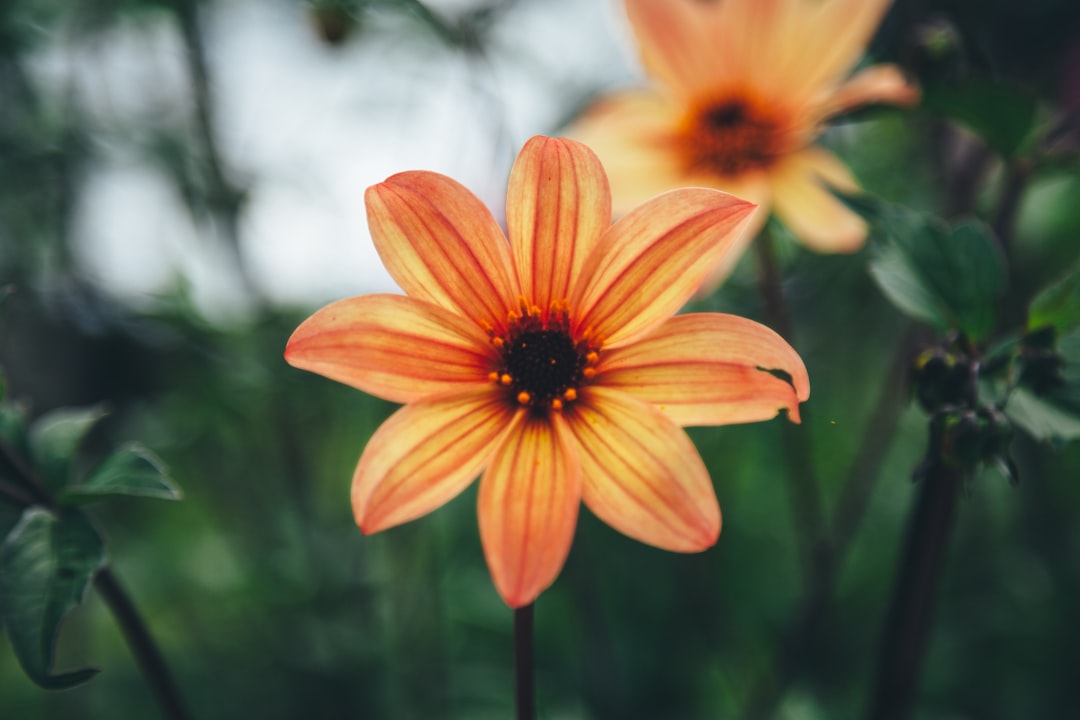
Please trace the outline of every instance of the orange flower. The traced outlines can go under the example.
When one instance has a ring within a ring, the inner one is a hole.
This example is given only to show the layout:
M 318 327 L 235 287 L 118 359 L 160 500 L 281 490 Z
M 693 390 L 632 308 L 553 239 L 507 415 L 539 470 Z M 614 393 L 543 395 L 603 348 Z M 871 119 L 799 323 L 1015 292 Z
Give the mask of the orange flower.
M 515 608 L 532 602 L 558 575 L 572 542 L 581 500 L 602 519 L 628 536 L 671 551 L 695 552 L 713 545 L 720 530 L 720 509 L 706 468 L 681 426 L 765 421 L 784 409 L 798 422 L 798 404 L 809 396 L 809 382 L 801 358 L 774 331 L 751 321 L 725 314 L 672 315 L 695 291 L 709 262 L 722 258 L 754 206 L 713 189 L 683 189 L 654 198 L 612 226 L 608 182 L 594 153 L 574 141 L 534 137 L 522 149 L 510 176 L 507 203 L 509 242 L 485 205 L 456 181 L 432 172 L 403 172 L 367 190 L 366 201 L 373 241 L 387 268 L 408 296 L 375 294 L 338 301 L 315 313 L 294 332 L 284 353 L 288 363 L 404 405 L 374 433 L 352 478 L 352 506 L 362 532 L 373 533 L 424 515 L 455 497 L 481 472 L 478 514 L 483 549 L 496 587 L 507 604 Z M 765 370 L 786 371 L 790 383 Z
M 881 102 L 907 105 L 918 101 L 918 92 L 893 65 L 876 65 L 847 78 L 892 0 L 625 0 L 646 68 L 658 83 L 659 91 L 628 91 L 605 98 L 582 117 L 568 134 L 592 146 L 603 162 L 611 179 L 617 212 L 673 187 L 698 186 L 718 188 L 748 199 L 762 207 L 743 234 L 739 244 L 713 271 L 701 290 L 712 291 L 727 274 L 766 219 L 769 208 L 803 244 L 818 252 L 852 252 L 864 245 L 867 229 L 864 222 L 835 199 L 828 187 L 850 192 L 858 188 L 850 172 L 833 154 L 813 144 L 827 118 L 863 104 Z

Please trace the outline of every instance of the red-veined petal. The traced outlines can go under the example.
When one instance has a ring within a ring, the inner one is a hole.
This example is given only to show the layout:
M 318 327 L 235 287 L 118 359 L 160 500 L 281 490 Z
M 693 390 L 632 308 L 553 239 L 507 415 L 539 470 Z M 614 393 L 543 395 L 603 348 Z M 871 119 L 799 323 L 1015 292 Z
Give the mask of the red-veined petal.
M 449 395 L 430 397 L 406 405 L 393 414 L 373 435 L 360 459 L 353 478 L 351 498 L 356 521 L 365 534 L 373 533 L 425 515 L 460 494 L 486 466 L 513 416 L 501 391 L 492 386 Z
M 526 142 L 512 169 L 507 190 L 507 219 L 510 241 L 522 291 L 531 302 L 544 309 L 553 301 L 565 300 L 578 277 L 585 259 L 611 222 L 611 199 L 607 179 L 599 160 L 590 149 L 575 141 L 537 136 Z
M 712 266 L 718 262 L 738 238 L 738 232 L 755 206 L 725 193 L 704 188 L 685 188 L 666 193 L 636 208 L 610 228 L 586 263 L 583 282 L 572 296 L 571 307 L 578 313 L 580 330 L 592 329 L 608 347 L 623 344 L 646 333 L 675 312 L 692 296 Z
M 488 208 L 466 188 L 450 178 L 433 172 L 414 171 L 397 174 L 367 189 L 365 196 L 369 225 L 375 246 L 389 273 L 408 295 L 462 313 L 482 326 L 485 322 L 500 328 L 509 309 L 515 306 L 519 294 L 516 279 L 511 277 L 511 257 L 509 244 Z
M 492 364 L 492 350 L 486 335 L 466 319 L 440 307 L 404 296 L 375 294 L 338 301 L 317 311 L 295 330 L 286 346 L 285 358 L 293 366 L 316 373 L 393 402 L 409 402 L 425 396 L 459 389 L 466 384 L 486 383 Z
M 754 321 L 731 315 L 710 313 L 681 315 L 671 318 L 645 339 L 603 354 L 596 382 L 604 387 L 627 392 L 657 407 L 680 425 L 718 425 L 761 421 L 774 418 L 781 409 L 787 409 L 789 419 L 799 422 L 799 403 L 809 398 L 809 379 L 803 362 L 794 349 L 774 331 Z M 767 371 L 780 370 L 792 378 L 790 383 Z
M 858 186 L 848 170 L 834 155 L 819 147 L 812 147 L 785 157 L 769 172 L 773 192 L 774 212 L 801 243 L 818 252 L 846 253 L 855 252 L 863 246 L 867 233 L 867 226 L 864 220 L 848 208 L 830 192 L 829 186 L 845 192 L 855 192 Z
M 694 445 L 684 431 L 654 407 L 625 393 L 593 385 L 584 389 L 571 412 L 563 412 L 570 430 L 577 440 L 582 467 L 582 498 L 593 513 L 617 530 L 640 541 L 663 549 L 681 552 L 697 552 L 713 545 L 719 535 L 721 522 L 719 505 L 707 471 Z
M 580 466 L 572 442 L 568 440 L 561 416 L 554 412 L 549 420 L 521 413 L 509 429 L 480 482 L 478 505 L 479 529 L 486 559 L 497 590 L 508 605 L 515 608 L 529 604 L 556 579 L 570 549 L 575 531 L 581 496 Z

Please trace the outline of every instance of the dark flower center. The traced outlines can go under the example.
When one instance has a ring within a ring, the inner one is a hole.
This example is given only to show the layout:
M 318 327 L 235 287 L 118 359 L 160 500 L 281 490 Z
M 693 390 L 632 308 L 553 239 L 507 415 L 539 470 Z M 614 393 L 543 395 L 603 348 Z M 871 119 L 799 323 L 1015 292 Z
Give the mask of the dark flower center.
M 580 338 L 571 332 L 571 325 L 565 301 L 554 303 L 545 313 L 522 300 L 519 311 L 510 312 L 506 330 L 501 334 L 489 329 L 493 344 L 499 351 L 497 369 L 490 373 L 491 380 L 506 388 L 509 400 L 518 405 L 531 407 L 534 411 L 560 410 L 568 403 L 577 400 L 579 389 L 596 375 L 600 344 L 599 340 L 586 333 Z
M 527 393 L 534 403 L 548 406 L 553 398 L 559 397 L 569 388 L 579 386 L 586 360 L 579 352 L 572 339 L 564 332 L 556 330 L 527 331 L 515 338 L 505 347 L 503 359 L 506 371 L 513 380 L 511 387 L 516 395 L 522 392 Z
M 782 152 L 782 129 L 778 121 L 744 99 L 727 98 L 717 102 L 706 104 L 690 114 L 686 121 L 683 138 L 687 160 L 692 171 L 717 173 L 723 175 L 737 175 L 752 169 L 769 166 Z

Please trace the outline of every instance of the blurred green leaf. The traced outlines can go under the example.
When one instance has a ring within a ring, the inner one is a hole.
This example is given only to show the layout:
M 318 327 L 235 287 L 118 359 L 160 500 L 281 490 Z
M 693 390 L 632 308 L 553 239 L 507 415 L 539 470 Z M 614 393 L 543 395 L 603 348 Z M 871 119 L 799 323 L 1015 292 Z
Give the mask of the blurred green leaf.
M 61 689 L 85 682 L 97 673 L 97 669 L 87 668 L 52 675 L 55 644 L 61 622 L 70 609 L 80 604 L 94 573 L 104 563 L 104 549 L 101 537 L 81 512 L 69 510 L 57 515 L 39 507 L 26 510 L 0 547 L 0 616 L 16 655 L 29 677 L 44 688 Z
M 28 454 L 28 432 L 25 417 L 25 410 L 23 406 L 9 403 L 0 404 L 0 443 L 3 447 L 4 455 L 11 455 L 0 467 L 7 468 L 12 461 L 17 462 L 25 461 Z M 11 479 L 21 484 L 25 484 L 27 480 L 18 472 L 11 472 Z
M 1028 140 L 1034 137 L 1038 116 L 1038 105 L 1035 97 L 984 78 L 973 77 L 959 84 L 945 84 L 924 86 L 922 106 L 946 116 L 965 126 L 981 137 L 987 144 L 1006 157 L 1012 157 L 1023 150 Z
M 1005 268 L 1003 260 L 987 226 L 973 221 L 962 222 L 950 228 L 937 218 L 905 208 L 879 204 L 867 213 L 867 205 L 862 204 L 861 209 L 885 237 L 870 265 L 871 274 L 888 299 L 909 316 L 929 323 L 941 330 L 958 329 L 974 340 L 984 339 L 993 329 L 995 324 L 994 300 L 1004 287 Z M 861 204 L 852 204 L 857 210 Z
M 1055 401 L 1054 397 L 1040 397 L 1024 388 L 1018 388 L 1011 394 L 1004 411 L 1009 419 L 1037 440 L 1060 444 L 1080 437 L 1080 417 L 1074 409 Z
M 1059 338 L 1080 324 L 1080 272 L 1074 272 L 1043 290 L 1032 302 L 1029 310 L 1027 328 L 1030 332 L 1046 326 L 1054 327 Z
M 106 414 L 99 406 L 85 408 L 63 408 L 52 412 L 38 419 L 31 428 L 29 441 L 31 454 L 44 482 L 51 491 L 57 492 L 66 487 L 72 480 L 72 464 L 76 453 L 86 436 Z
M 120 495 L 149 497 L 171 500 L 179 499 L 182 493 L 170 480 L 162 463 L 153 453 L 137 444 L 132 443 L 118 448 L 82 482 L 68 486 L 59 498 L 64 504 L 84 502 L 104 496 Z

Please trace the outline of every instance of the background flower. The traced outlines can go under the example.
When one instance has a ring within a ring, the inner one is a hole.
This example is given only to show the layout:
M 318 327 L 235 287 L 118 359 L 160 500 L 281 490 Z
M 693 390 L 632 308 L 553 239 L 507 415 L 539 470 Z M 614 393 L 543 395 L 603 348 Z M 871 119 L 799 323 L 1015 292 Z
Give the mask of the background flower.
M 620 92 L 603 99 L 577 120 L 568 133 L 594 147 L 610 175 L 617 213 L 662 190 L 683 186 L 716 187 L 751 200 L 761 207 L 740 240 L 745 248 L 772 210 L 804 245 L 819 252 L 852 252 L 863 245 L 867 225 L 831 195 L 830 188 L 851 192 L 858 187 L 850 172 L 831 152 L 813 144 L 829 117 L 868 103 L 912 104 L 919 95 L 894 65 L 874 65 L 849 77 L 891 0 L 722 0 L 714 3 L 689 0 L 626 0 L 626 8 L 646 69 L 655 81 L 655 89 Z M 717 265 L 702 291 L 714 290 L 741 254 L 734 251 Z

